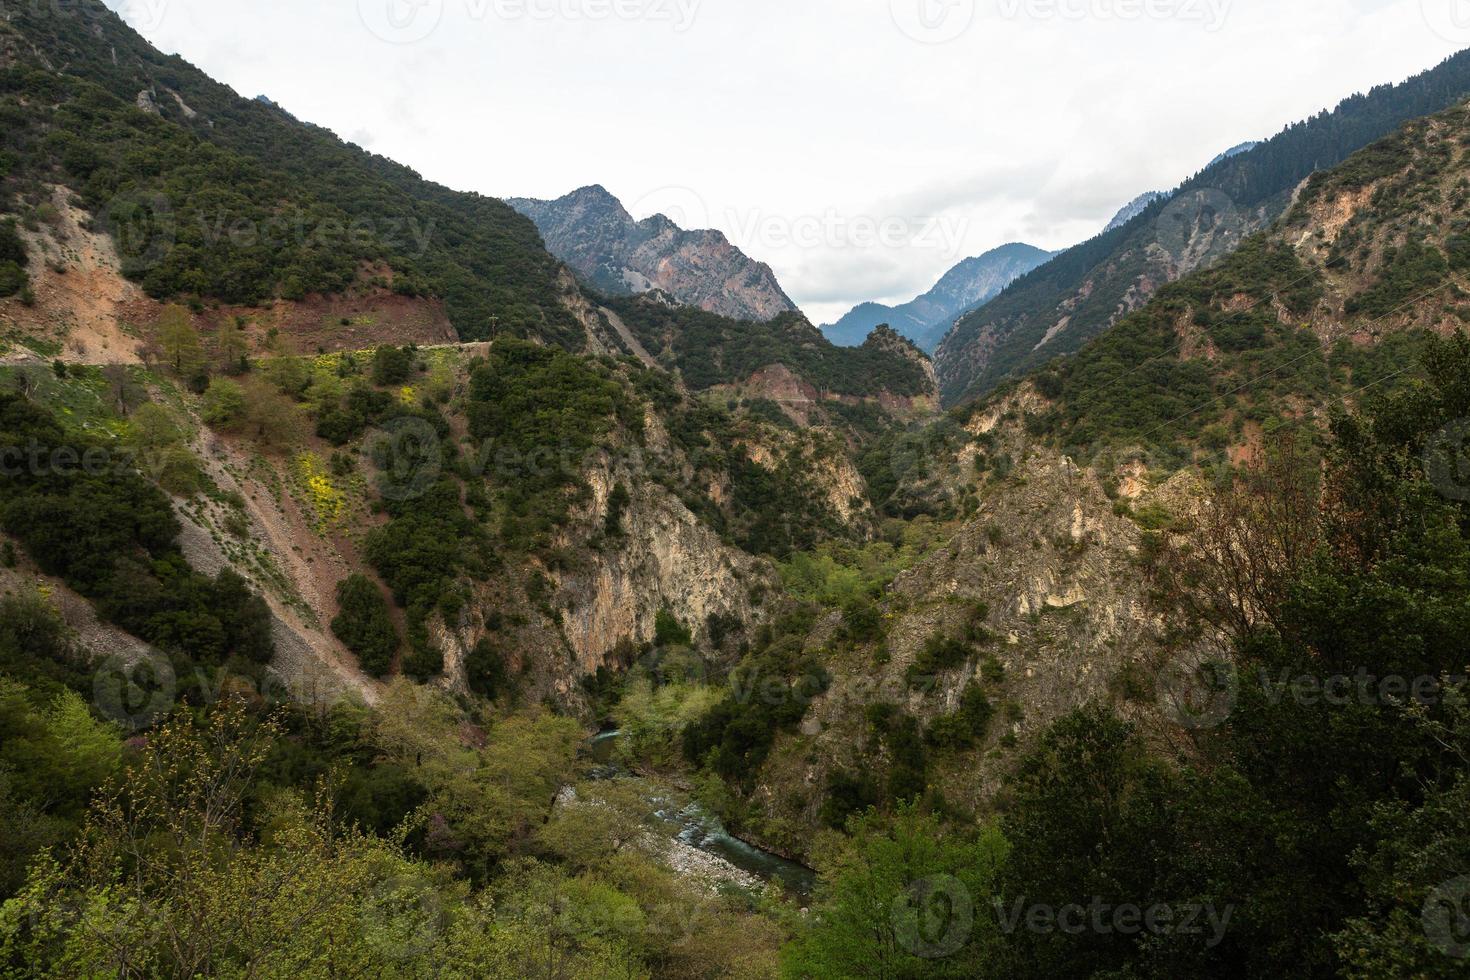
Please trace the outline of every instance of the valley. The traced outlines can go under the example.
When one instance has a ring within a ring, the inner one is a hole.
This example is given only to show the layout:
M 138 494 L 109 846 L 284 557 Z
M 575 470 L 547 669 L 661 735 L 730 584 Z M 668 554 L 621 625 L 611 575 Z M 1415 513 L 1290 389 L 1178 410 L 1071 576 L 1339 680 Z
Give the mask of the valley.
M 1014 243 L 965 261 L 909 305 L 864 304 L 825 328 L 807 319 L 767 265 L 715 231 L 633 216 L 599 184 L 551 201 L 456 192 L 164 54 L 94 0 L 86 31 L 25 7 L 0 21 L 0 977 L 1447 977 L 1463 975 L 1461 884 L 1470 873 L 1470 517 L 1465 436 L 1470 409 L 1470 85 L 1465 54 L 1223 155 L 1171 193 L 1139 197 L 1098 238 L 1059 253 Z M 1148 928 L 1045 928 L 1076 909 L 1135 911 Z

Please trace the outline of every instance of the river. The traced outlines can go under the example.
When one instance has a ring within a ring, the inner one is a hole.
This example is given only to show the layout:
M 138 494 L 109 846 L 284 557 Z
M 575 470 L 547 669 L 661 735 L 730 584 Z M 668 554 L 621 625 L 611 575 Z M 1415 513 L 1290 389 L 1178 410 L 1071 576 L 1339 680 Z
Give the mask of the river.
M 729 833 L 718 818 L 694 801 L 679 795 L 651 795 L 646 797 L 651 814 L 669 826 L 679 841 L 721 859 L 764 882 L 776 882 L 792 896 L 804 901 L 810 898 L 815 885 L 816 873 L 811 869 L 740 840 Z M 589 751 L 595 765 L 591 773 L 592 779 L 630 779 L 630 774 L 613 760 L 620 731 L 603 731 L 588 741 Z

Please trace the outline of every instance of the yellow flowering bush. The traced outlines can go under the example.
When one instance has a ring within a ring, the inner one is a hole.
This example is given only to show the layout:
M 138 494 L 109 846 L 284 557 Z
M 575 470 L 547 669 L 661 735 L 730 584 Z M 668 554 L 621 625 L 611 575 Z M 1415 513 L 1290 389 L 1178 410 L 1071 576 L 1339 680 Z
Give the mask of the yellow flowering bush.
M 332 480 L 320 458 L 313 452 L 302 452 L 295 457 L 295 473 L 297 480 L 305 492 L 306 498 L 316 517 L 315 525 L 318 532 L 324 533 L 343 518 L 347 504 L 347 495 Z

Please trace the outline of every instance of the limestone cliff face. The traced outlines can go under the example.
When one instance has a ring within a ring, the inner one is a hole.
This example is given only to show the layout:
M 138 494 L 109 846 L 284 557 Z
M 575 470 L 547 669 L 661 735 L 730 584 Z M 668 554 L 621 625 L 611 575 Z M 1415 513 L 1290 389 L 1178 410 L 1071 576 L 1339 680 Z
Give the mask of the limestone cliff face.
M 667 610 L 693 632 L 696 645 L 712 646 L 709 626 L 712 616 L 743 629 L 757 620 L 760 596 L 774 583 L 770 565 L 726 545 L 670 492 L 627 463 L 606 462 L 586 475 L 593 495 L 582 517 L 584 527 L 603 524 L 615 486 L 623 486 L 631 496 L 622 517 L 622 536 L 607 539 L 599 550 L 589 551 L 578 567 L 556 573 L 562 629 L 578 670 L 587 675 L 612 662 L 611 656 L 621 643 L 643 644 L 653 640 L 659 610 Z
M 867 730 L 866 709 L 876 703 L 890 703 L 926 725 L 957 709 L 967 684 L 980 683 L 996 711 L 987 740 L 974 751 L 954 755 L 931 753 L 931 781 L 952 803 L 978 808 L 990 804 L 1006 770 L 1035 737 L 1063 715 L 1090 702 L 1106 701 L 1150 731 L 1158 731 L 1171 707 L 1162 693 L 1182 654 L 1170 651 L 1165 638 L 1170 625 L 1150 600 L 1144 528 L 1107 491 L 1118 486 L 1119 472 L 1088 468 L 1028 440 L 1016 417 L 1002 418 L 1039 398 L 1028 386 L 994 413 L 971 422 L 972 434 L 988 437 L 961 450 L 957 472 L 972 472 L 976 454 L 1005 452 L 1015 460 L 1014 470 L 980 488 L 978 511 L 941 548 L 895 579 L 882 598 L 885 638 L 881 648 L 844 651 L 836 613 L 814 633 L 806 645 L 834 675 L 830 690 L 814 700 L 798 732 L 782 736 L 762 772 L 755 798 L 769 828 L 814 830 L 832 771 L 883 771 L 884 757 Z M 967 638 L 973 654 L 963 665 L 914 680 L 909 673 L 932 637 Z M 1154 488 L 1137 472 L 1129 488 L 1140 503 L 1161 503 L 1182 514 L 1200 490 L 1176 479 Z M 799 847 L 799 835 L 775 843 Z

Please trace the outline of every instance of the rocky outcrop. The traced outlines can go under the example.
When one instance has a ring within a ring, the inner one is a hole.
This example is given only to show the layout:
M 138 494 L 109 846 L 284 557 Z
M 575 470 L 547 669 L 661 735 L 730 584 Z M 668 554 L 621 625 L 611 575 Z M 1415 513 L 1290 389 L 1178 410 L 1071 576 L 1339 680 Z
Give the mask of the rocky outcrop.
M 770 566 L 728 546 L 668 491 L 628 461 L 605 460 L 587 475 L 593 496 L 582 516 L 584 527 L 604 523 L 615 486 L 623 486 L 631 496 L 621 519 L 622 533 L 574 568 L 556 573 L 563 631 L 581 673 L 594 674 L 599 666 L 611 665 L 610 656 L 622 644 L 638 645 L 653 641 L 657 614 L 665 609 L 692 631 L 696 645 L 711 646 L 709 624 L 713 618 L 743 629 L 756 621 L 761 593 L 774 582 Z
M 506 202 L 534 221 L 549 250 L 601 293 L 630 296 L 660 289 L 680 303 L 739 320 L 766 321 L 797 308 L 783 291 L 769 267 L 746 256 L 717 230 L 684 230 L 661 213 L 637 222 L 616 198 L 600 186 L 590 186 L 553 201 L 518 198 Z

